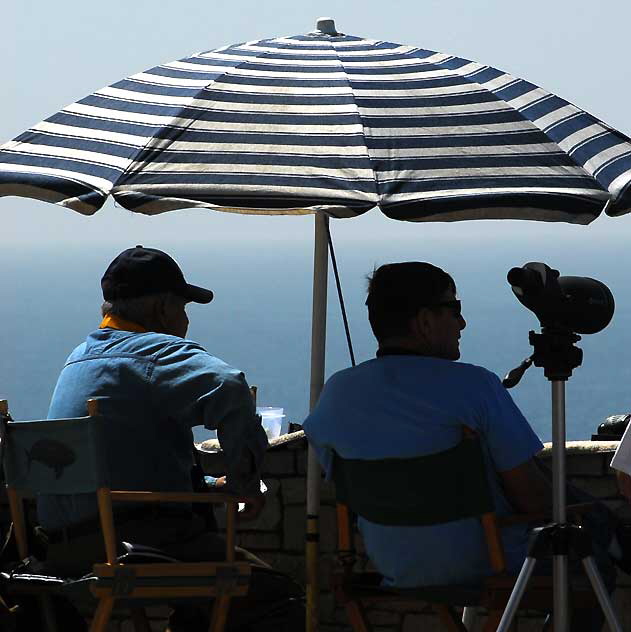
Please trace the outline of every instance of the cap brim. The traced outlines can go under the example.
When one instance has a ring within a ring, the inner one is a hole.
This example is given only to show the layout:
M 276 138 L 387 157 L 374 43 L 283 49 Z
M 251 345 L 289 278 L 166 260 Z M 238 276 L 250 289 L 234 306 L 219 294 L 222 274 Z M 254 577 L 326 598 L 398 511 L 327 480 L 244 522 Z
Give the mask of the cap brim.
M 187 284 L 187 295 L 185 298 L 189 301 L 203 304 L 207 304 L 213 300 L 214 295 L 212 291 L 195 285 Z

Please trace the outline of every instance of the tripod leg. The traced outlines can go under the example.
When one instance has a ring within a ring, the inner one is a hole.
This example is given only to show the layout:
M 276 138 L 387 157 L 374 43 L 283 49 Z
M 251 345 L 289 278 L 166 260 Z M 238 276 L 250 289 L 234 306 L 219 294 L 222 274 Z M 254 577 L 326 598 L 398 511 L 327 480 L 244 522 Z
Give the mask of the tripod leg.
M 602 610 L 604 614 L 611 632 L 622 632 L 622 627 L 618 620 L 609 596 L 603 582 L 594 560 L 590 555 L 582 560 L 584 568 L 600 604 Z
M 497 628 L 497 632 L 509 632 L 510 627 L 518 608 L 522 597 L 525 592 L 536 563 L 536 559 L 532 557 L 527 557 L 523 564 L 499 624 Z
M 468 630 L 472 630 L 476 622 L 477 618 L 477 608 L 470 606 L 463 608 L 462 622 L 463 624 Z

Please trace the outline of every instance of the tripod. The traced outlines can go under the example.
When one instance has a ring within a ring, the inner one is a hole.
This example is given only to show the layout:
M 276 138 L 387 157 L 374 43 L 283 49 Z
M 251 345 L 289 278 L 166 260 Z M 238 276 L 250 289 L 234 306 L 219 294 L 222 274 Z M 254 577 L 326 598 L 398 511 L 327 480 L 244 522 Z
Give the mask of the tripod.
M 553 522 L 532 531 L 527 557 L 521 569 L 496 632 L 508 632 L 538 559 L 553 556 L 553 632 L 567 632 L 569 627 L 568 553 L 572 551 L 578 555 L 612 632 L 623 632 L 606 589 L 592 555 L 590 538 L 579 526 L 567 523 L 566 506 L 566 470 L 565 453 L 566 431 L 565 408 L 565 383 L 582 361 L 582 350 L 574 345 L 581 337 L 572 332 L 561 328 L 543 327 L 541 335 L 530 331 L 528 340 L 534 348 L 532 363 L 543 368 L 545 377 L 551 382 L 552 416 Z M 529 366 L 524 363 L 522 372 Z

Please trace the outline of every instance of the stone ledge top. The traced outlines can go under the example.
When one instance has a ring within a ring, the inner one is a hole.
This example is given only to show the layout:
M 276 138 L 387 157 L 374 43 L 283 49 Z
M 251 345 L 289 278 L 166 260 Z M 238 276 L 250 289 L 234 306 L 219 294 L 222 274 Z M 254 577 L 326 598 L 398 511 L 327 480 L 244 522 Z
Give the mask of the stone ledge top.
M 613 453 L 619 445 L 619 441 L 600 441 L 582 440 L 580 441 L 570 441 L 566 442 L 566 453 L 571 455 L 582 454 L 596 454 Z M 298 431 L 277 437 L 269 442 L 269 449 L 282 447 L 294 442 L 306 439 L 303 431 Z M 200 443 L 196 443 L 195 446 L 199 451 L 211 453 L 221 451 L 218 441 L 214 439 L 204 441 Z M 546 442 L 540 456 L 547 457 L 551 456 L 552 450 L 552 443 Z
M 299 440 L 304 439 L 304 431 L 299 431 L 283 435 L 282 435 L 269 441 L 269 449 L 280 447 Z M 199 443 L 195 443 L 196 449 L 203 452 L 207 452 L 211 453 L 216 452 L 220 452 L 221 450 L 218 440 L 214 439 L 210 439 Z
M 619 441 L 599 441 L 584 440 L 580 441 L 566 441 L 566 454 L 585 454 L 614 453 L 619 444 Z M 540 456 L 546 457 L 552 454 L 552 442 L 546 442 Z
M 270 448 L 272 448 L 288 444 L 306 438 L 303 430 L 298 431 L 283 435 L 271 440 L 269 443 Z

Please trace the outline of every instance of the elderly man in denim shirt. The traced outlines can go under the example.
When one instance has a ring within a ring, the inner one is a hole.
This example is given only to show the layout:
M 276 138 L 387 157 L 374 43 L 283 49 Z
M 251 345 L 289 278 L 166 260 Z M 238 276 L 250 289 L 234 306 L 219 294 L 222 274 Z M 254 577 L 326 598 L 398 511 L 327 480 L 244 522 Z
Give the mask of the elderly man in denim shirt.
M 207 352 L 198 344 L 185 338 L 189 322 L 184 309 L 187 302 L 209 303 L 213 297 L 212 291 L 188 284 L 176 262 L 164 252 L 139 246 L 122 252 L 109 266 L 101 282 L 104 298 L 102 323 L 70 355 L 58 379 L 50 406 L 48 418 L 65 418 L 85 415 L 87 398 L 104 398 L 99 409 L 111 419 L 107 449 L 113 488 L 186 492 L 192 490 L 193 440 L 192 427 L 201 424 L 216 431 L 226 459 L 227 473 L 215 482 L 228 490 L 252 498 L 241 517 L 255 517 L 263 506 L 259 475 L 267 440 L 243 374 Z M 37 506 L 39 520 L 49 539 L 48 563 L 60 572 L 84 573 L 100 554 L 96 501 L 93 495 L 39 496 Z M 164 505 L 157 510 L 140 507 L 125 510 L 117 519 L 120 539 L 161 547 L 179 559 L 211 557 L 221 546 L 217 535 L 206 533 L 204 520 L 189 510 Z

